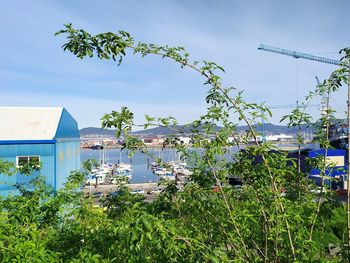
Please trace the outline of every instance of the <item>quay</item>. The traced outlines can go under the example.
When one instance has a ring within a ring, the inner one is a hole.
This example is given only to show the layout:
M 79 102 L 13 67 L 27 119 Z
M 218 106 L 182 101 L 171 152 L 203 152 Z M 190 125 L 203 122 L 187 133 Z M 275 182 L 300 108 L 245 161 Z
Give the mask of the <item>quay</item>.
M 85 186 L 82 190 L 83 193 L 87 195 L 91 195 L 96 192 L 101 192 L 105 195 L 111 192 L 117 191 L 118 189 L 118 185 L 98 185 L 96 188 L 95 185 L 91 185 L 89 186 Z M 145 191 L 145 193 L 146 193 L 155 189 L 156 188 L 157 188 L 158 183 L 133 183 L 129 184 L 125 184 L 125 186 L 131 190 L 140 189 Z
M 156 196 L 157 195 L 152 195 L 150 192 L 155 189 L 158 188 L 158 183 L 135 183 L 131 184 L 126 184 L 125 186 L 132 190 L 140 189 L 144 191 L 143 197 L 144 196 L 145 197 L 145 201 L 147 202 L 151 202 L 155 200 Z M 106 196 L 110 193 L 118 190 L 118 186 L 116 185 L 99 185 L 96 187 L 93 185 L 89 186 L 85 186 L 82 190 L 82 191 L 86 197 L 95 197 L 93 193 L 102 192 L 104 197 Z M 100 198 L 93 198 L 92 202 L 93 202 L 94 207 L 100 207 Z

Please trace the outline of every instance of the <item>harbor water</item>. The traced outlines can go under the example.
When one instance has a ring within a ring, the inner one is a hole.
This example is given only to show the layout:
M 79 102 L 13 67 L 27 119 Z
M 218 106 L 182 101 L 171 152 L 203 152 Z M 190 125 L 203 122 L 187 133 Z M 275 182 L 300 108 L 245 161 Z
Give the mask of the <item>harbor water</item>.
M 132 183 L 157 182 L 158 178 L 156 175 L 154 175 L 151 169 L 148 169 L 148 164 L 154 162 L 155 160 L 146 155 L 139 152 L 136 152 L 130 160 L 128 157 L 128 150 L 114 149 L 95 150 L 89 149 L 81 149 L 81 161 L 83 162 L 89 159 L 94 159 L 100 162 L 104 159 L 105 162 L 114 164 L 121 163 L 128 163 L 132 164 L 133 168 L 132 179 L 129 181 Z M 172 149 L 150 149 L 150 152 L 154 154 L 155 158 L 161 158 L 165 162 L 173 160 L 178 157 L 176 155 L 176 151 Z

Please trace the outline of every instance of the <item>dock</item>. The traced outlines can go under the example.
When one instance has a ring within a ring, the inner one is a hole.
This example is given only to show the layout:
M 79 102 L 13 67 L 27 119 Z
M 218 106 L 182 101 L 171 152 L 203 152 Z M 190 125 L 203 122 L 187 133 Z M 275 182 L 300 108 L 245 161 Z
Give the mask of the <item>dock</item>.
M 86 186 L 81 191 L 87 195 L 92 194 L 96 192 L 103 192 L 105 195 L 111 192 L 117 191 L 118 190 L 118 186 L 109 184 L 110 185 L 102 185 L 102 184 L 95 187 L 94 185 Z M 131 190 L 140 189 L 144 190 L 146 192 L 150 191 L 156 188 L 157 188 L 158 183 L 152 183 L 154 182 L 150 183 L 137 183 L 125 184 L 125 186 Z

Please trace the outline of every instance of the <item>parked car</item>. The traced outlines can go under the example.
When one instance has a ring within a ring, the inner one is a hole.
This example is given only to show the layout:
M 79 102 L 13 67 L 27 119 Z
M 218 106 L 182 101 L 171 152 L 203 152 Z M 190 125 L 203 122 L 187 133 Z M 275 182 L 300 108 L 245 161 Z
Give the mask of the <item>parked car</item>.
M 164 189 L 157 188 L 153 190 L 150 192 L 150 194 L 155 195 L 156 195 L 160 194 L 163 190 Z
M 93 195 L 94 198 L 102 198 L 104 196 L 103 192 L 94 192 Z
M 135 190 L 131 190 L 130 193 L 133 194 L 143 194 L 141 195 L 145 194 L 145 191 L 142 189 L 133 189 Z
M 119 190 L 112 192 L 111 191 L 108 195 L 113 197 L 125 195 L 126 193 L 126 191 L 124 190 L 119 189 Z

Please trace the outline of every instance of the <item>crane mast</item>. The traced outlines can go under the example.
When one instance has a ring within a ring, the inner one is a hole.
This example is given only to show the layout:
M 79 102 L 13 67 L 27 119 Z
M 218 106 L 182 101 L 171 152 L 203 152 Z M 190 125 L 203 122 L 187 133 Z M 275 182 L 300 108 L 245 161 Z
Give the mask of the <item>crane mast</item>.
M 329 109 L 329 106 L 327 102 L 327 94 L 323 93 L 322 96 L 321 107 L 320 111 L 321 109 L 321 114 L 322 116 L 326 116 Z M 316 76 L 315 76 L 317 83 L 318 86 L 322 85 L 321 84 L 321 82 L 320 82 L 318 77 Z

